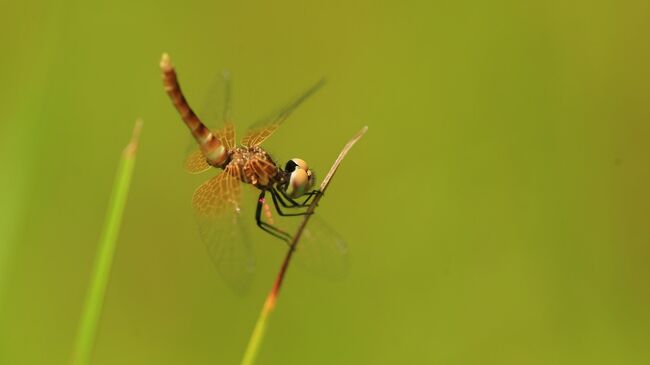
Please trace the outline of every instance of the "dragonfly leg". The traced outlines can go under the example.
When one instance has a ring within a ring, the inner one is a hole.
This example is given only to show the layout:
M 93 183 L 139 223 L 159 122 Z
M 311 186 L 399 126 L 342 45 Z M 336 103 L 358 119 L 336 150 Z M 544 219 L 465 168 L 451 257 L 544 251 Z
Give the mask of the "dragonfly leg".
M 279 205 L 282 205 L 287 209 L 292 208 L 304 208 L 304 206 L 287 206 L 285 202 L 283 202 L 281 197 L 279 193 L 273 189 L 270 190 L 270 191 L 274 205 L 278 214 L 282 216 L 300 216 L 308 214 L 307 212 L 291 213 L 287 213 L 283 212 Z
M 308 205 L 310 200 L 321 193 L 321 191 L 319 190 L 313 190 L 307 194 L 306 193 L 307 197 L 301 204 L 304 205 Z
M 278 191 L 277 197 L 284 208 L 291 208 L 304 207 L 308 205 L 309 200 L 316 195 L 320 194 L 320 190 L 314 190 L 306 194 L 307 198 L 303 202 L 299 202 L 286 195 L 286 192 L 281 189 L 274 188 L 277 194 Z M 290 204 L 283 201 L 282 197 L 287 200 Z
M 291 244 L 292 236 L 285 232 L 272 225 L 262 221 L 262 208 L 264 203 L 265 191 L 263 189 L 259 196 L 256 211 L 256 217 L 255 217 L 257 225 L 263 230 L 271 235 L 284 241 L 288 244 Z
M 284 208 L 291 208 L 300 207 L 300 204 L 291 198 L 287 196 L 284 190 L 280 189 L 272 188 L 274 190 L 280 194 L 277 194 L 277 197 Z M 284 199 L 280 198 L 284 196 Z M 286 202 L 288 201 L 289 203 Z

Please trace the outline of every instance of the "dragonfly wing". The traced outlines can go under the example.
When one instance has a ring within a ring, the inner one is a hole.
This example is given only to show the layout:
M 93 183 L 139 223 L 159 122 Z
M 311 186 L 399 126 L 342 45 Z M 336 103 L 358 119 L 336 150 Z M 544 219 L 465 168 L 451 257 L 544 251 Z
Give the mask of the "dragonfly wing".
M 236 147 L 236 142 L 235 129 L 232 122 L 231 107 L 231 80 L 229 72 L 223 72 L 213 83 L 208 92 L 208 96 L 199 112 L 199 116 L 204 123 L 224 145 L 226 149 L 230 150 Z M 186 170 L 191 173 L 200 173 L 206 171 L 210 166 L 196 144 L 194 138 L 190 136 L 189 146 L 185 166 Z
M 348 247 L 346 241 L 333 229 L 324 221 L 315 214 L 310 220 L 307 225 L 296 248 L 295 259 L 297 265 L 302 267 L 306 270 L 330 279 L 343 279 L 347 274 L 349 265 L 348 258 Z
M 185 169 L 189 172 L 193 174 L 198 174 L 208 170 L 212 166 L 207 163 L 206 158 L 200 150 L 196 149 L 195 151 L 190 154 L 187 158 L 185 162 Z
M 242 140 L 242 145 L 249 147 L 258 146 L 273 134 L 294 110 L 314 93 L 323 86 L 325 80 L 321 80 L 314 85 L 278 112 L 269 117 L 262 120 L 252 125 L 248 130 Z
M 205 102 L 199 113 L 207 127 L 220 139 L 227 149 L 231 149 L 235 147 L 235 130 L 232 121 L 231 99 L 232 85 L 231 77 L 229 71 L 224 71 L 215 79 L 210 88 Z
M 241 184 L 232 169 L 227 168 L 223 172 L 201 185 L 193 195 L 193 205 L 199 226 L 201 237 L 207 247 L 209 255 L 221 275 L 235 292 L 244 293 L 250 286 L 253 277 L 255 262 L 252 247 L 243 223 L 244 218 L 240 208 Z
M 236 147 L 235 142 L 235 131 L 234 124 L 229 120 L 224 123 L 223 128 L 214 130 L 215 135 L 222 141 L 227 149 L 230 150 Z

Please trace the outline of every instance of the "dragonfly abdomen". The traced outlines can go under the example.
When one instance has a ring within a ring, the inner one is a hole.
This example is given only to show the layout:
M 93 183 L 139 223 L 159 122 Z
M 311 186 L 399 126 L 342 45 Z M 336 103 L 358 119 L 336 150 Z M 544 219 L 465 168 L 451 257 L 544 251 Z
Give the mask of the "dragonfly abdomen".
M 187 102 L 180 88 L 175 70 L 172 66 L 167 54 L 163 54 L 160 65 L 163 72 L 163 81 L 164 87 L 171 100 L 184 122 L 190 130 L 192 135 L 199 145 L 201 151 L 210 165 L 217 167 L 222 167 L 227 163 L 228 151 L 220 140 L 214 136 L 210 130 L 203 124 Z

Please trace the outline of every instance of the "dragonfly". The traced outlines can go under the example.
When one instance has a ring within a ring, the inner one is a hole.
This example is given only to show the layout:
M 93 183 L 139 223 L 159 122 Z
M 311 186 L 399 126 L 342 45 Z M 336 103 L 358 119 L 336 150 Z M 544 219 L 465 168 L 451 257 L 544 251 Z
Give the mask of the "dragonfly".
M 226 281 L 235 291 L 244 292 L 250 284 L 255 264 L 249 237 L 242 215 L 242 185 L 247 184 L 259 190 L 254 217 L 257 228 L 291 245 L 292 235 L 274 225 L 270 209 L 265 196 L 270 195 L 275 210 L 280 216 L 293 217 L 307 214 L 306 209 L 319 191 L 313 189 L 316 178 L 305 160 L 298 158 L 289 159 L 283 167 L 274 161 L 270 154 L 261 146 L 282 124 L 297 107 L 323 86 L 322 80 L 313 85 L 277 113 L 250 126 L 238 145 L 235 139 L 236 134 L 230 111 L 230 78 L 225 76 L 225 93 L 222 112 L 218 119 L 218 128 L 209 129 L 190 107 L 181 89 L 176 72 L 168 55 L 163 53 L 160 64 L 164 89 L 199 147 L 186 159 L 185 166 L 190 173 L 201 173 L 214 168 L 222 171 L 198 187 L 192 198 L 192 203 L 198 223 L 201 237 L 208 249 L 209 255 Z M 344 259 L 347 249 L 344 240 L 323 222 L 316 219 L 310 230 L 305 232 L 301 246 L 305 260 L 312 269 L 337 278 L 345 270 L 346 263 Z

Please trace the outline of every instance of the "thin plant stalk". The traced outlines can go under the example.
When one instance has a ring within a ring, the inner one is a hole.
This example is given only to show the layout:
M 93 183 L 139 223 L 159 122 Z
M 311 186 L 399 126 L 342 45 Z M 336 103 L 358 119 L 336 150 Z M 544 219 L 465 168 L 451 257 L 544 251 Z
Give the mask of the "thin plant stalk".
M 89 364 L 93 349 L 98 325 L 117 241 L 135 160 L 139 137 L 142 126 L 142 120 L 137 120 L 129 143 L 123 150 L 112 191 L 95 261 L 89 289 L 86 295 L 84 306 L 78 329 L 71 361 L 71 365 L 85 365 Z
M 290 245 L 274 284 L 266 299 L 253 331 L 241 363 L 243 365 L 250 365 L 254 364 L 256 358 L 262 341 L 263 341 L 269 316 L 275 308 L 281 287 L 293 255 L 309 220 L 323 195 L 329 185 L 332 178 L 340 164 L 354 144 L 365 134 L 368 128 L 365 125 L 344 147 L 338 157 L 323 180 L 319 189 L 320 193 L 316 196 L 309 206 L 303 220 L 297 230 Z

